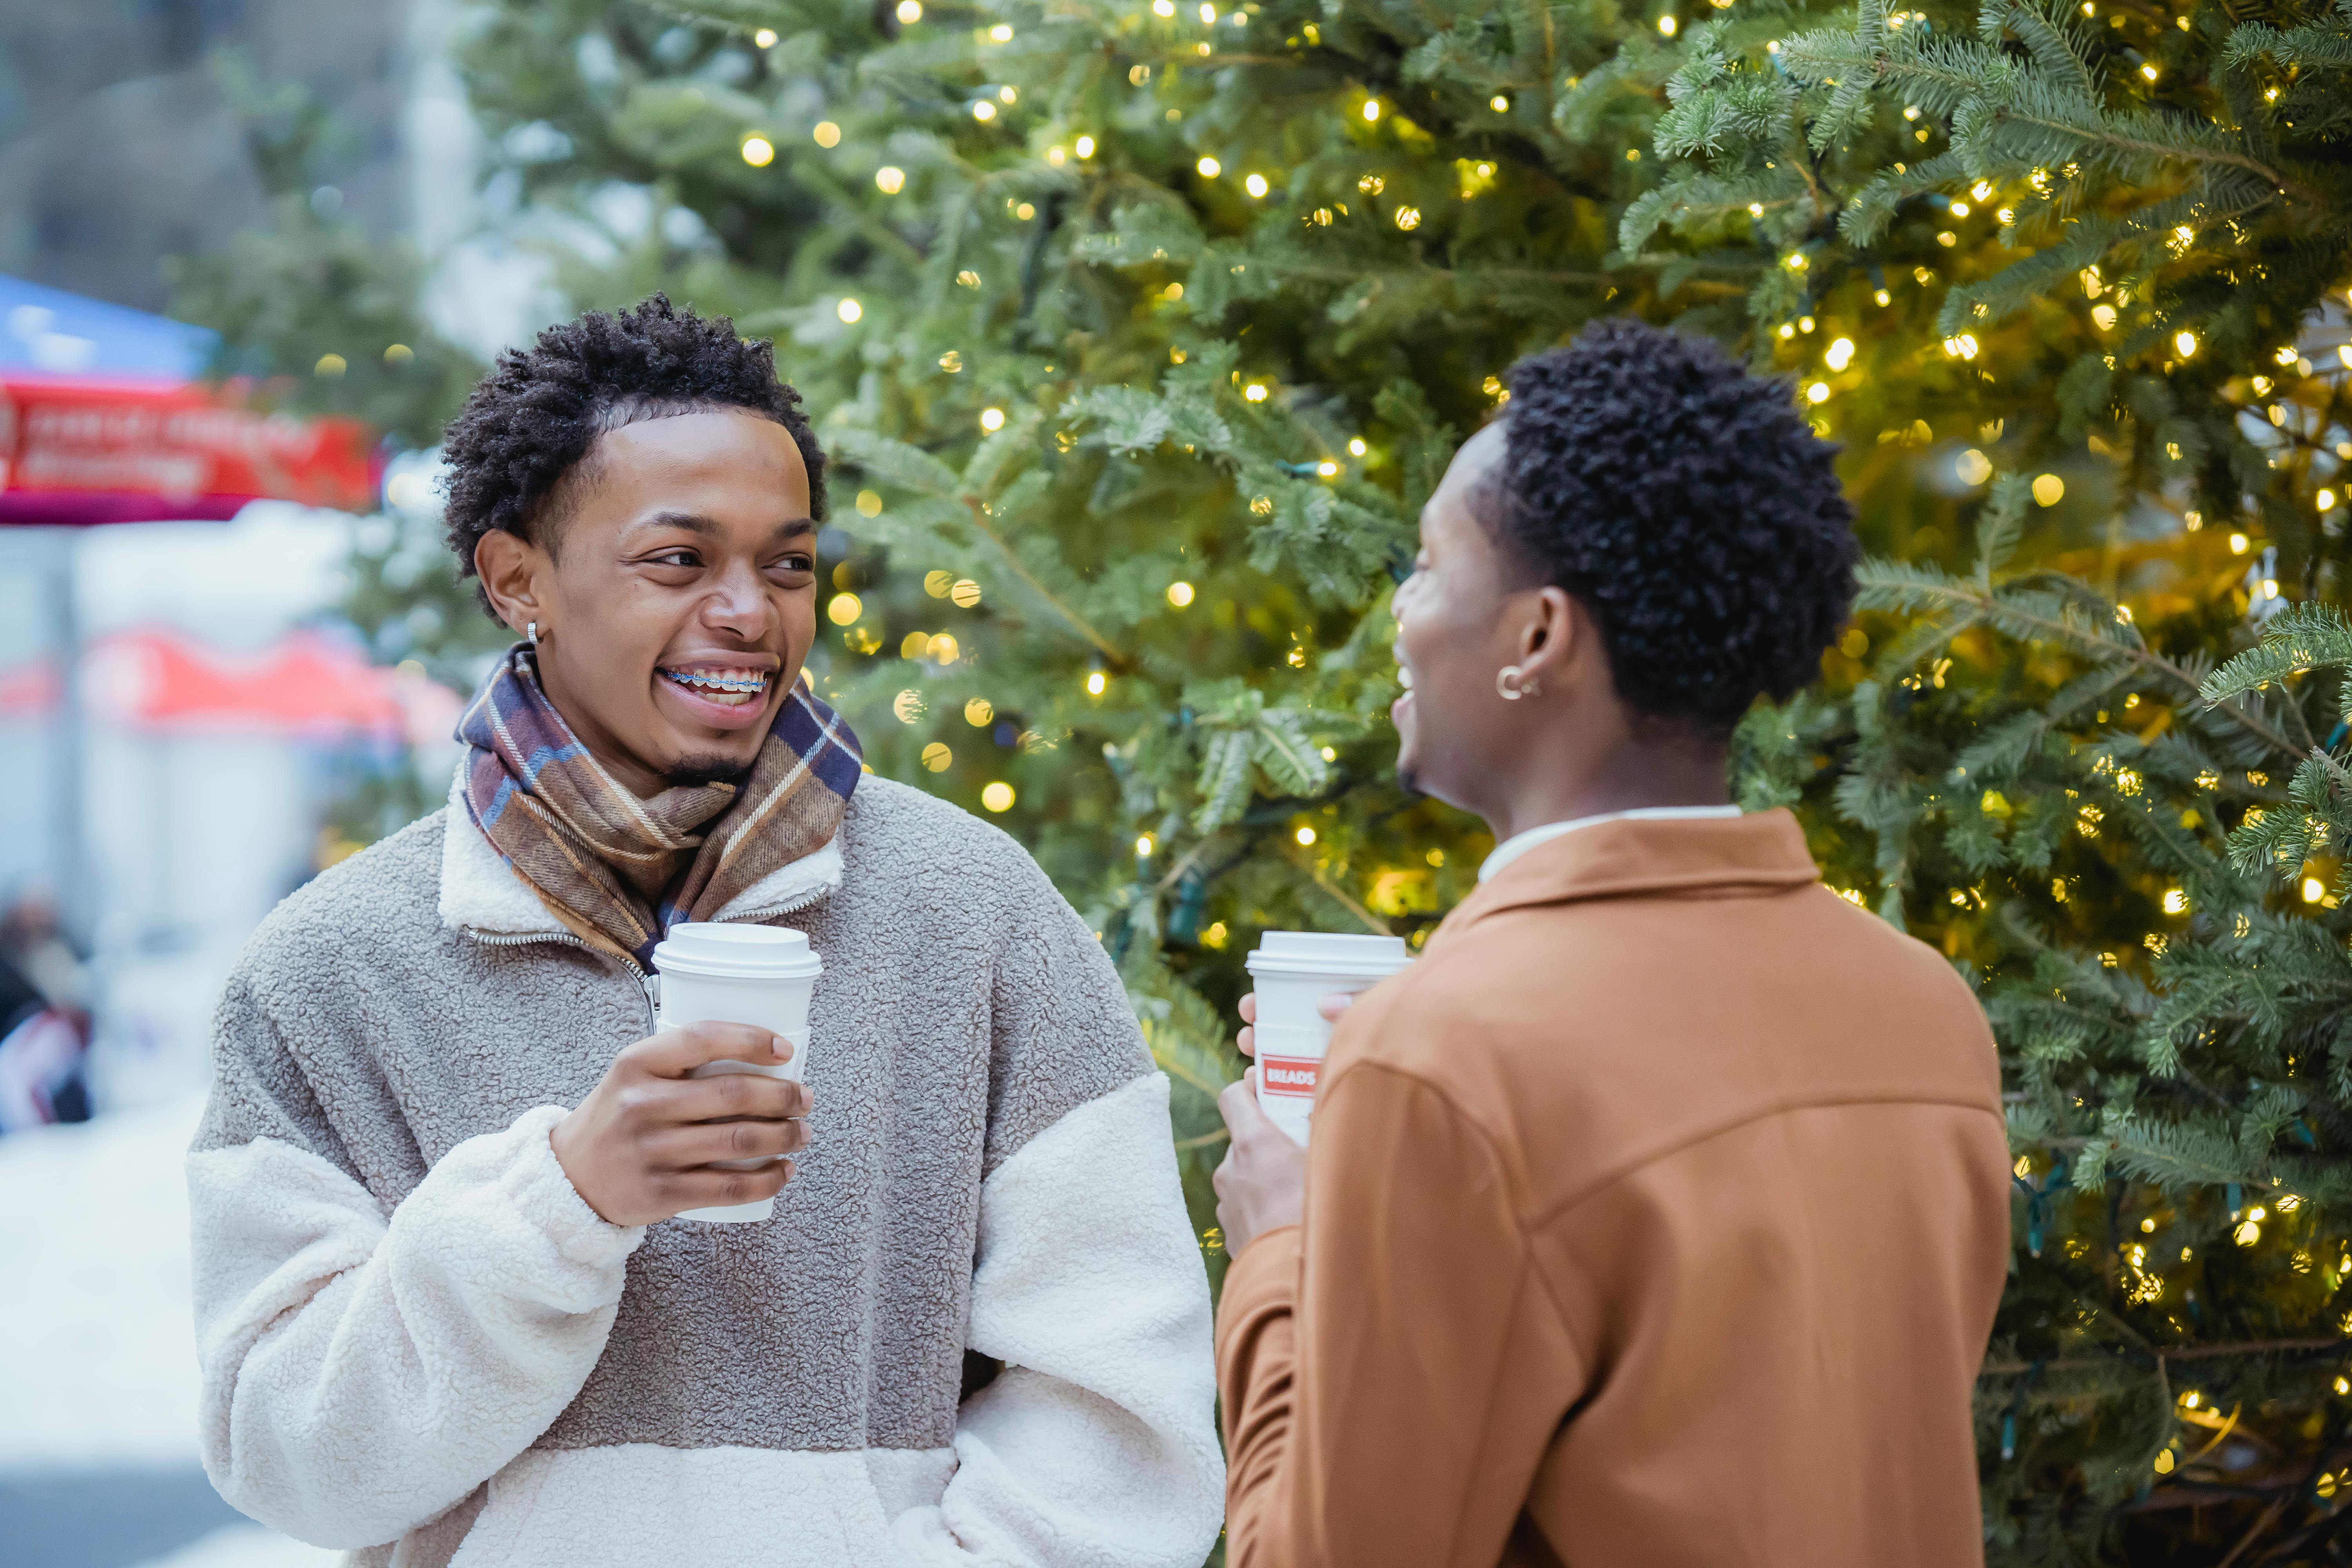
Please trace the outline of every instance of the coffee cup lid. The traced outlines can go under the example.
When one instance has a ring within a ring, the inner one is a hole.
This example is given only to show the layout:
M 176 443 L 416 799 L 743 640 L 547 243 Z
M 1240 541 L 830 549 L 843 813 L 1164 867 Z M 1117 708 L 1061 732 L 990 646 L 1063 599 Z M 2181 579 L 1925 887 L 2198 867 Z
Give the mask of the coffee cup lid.
M 683 973 L 719 977 L 757 979 L 793 979 L 815 977 L 824 968 L 803 931 L 790 928 L 731 922 L 687 922 L 673 925 L 651 955 L 655 969 L 661 973 Z
M 1383 976 L 1405 968 L 1412 961 L 1402 938 L 1369 934 L 1340 934 L 1269 930 L 1262 932 L 1260 945 L 1246 957 L 1245 965 L 1255 974 L 1286 975 Z

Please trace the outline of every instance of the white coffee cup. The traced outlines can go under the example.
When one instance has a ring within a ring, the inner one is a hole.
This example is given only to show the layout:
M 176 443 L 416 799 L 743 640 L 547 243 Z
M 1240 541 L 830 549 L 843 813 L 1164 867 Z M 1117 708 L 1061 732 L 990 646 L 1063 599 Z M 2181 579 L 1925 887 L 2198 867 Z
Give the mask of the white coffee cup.
M 780 1066 L 726 1059 L 706 1063 L 690 1073 L 695 1078 L 751 1073 L 796 1082 L 803 1079 L 809 1043 L 809 1016 L 814 986 L 824 967 L 803 931 L 788 928 L 733 923 L 688 922 L 674 925 L 651 955 L 658 978 L 657 1028 L 667 1029 L 707 1021 L 742 1024 L 767 1029 L 793 1045 L 793 1056 Z M 677 1217 L 715 1223 L 759 1222 L 772 1217 L 773 1198 L 754 1203 L 686 1210 Z M 758 1169 L 771 1163 L 770 1158 L 713 1163 L 720 1169 Z
M 1318 1012 L 1319 998 L 1333 994 L 1358 994 L 1412 963 L 1403 940 L 1386 936 L 1266 931 L 1245 962 L 1255 986 L 1255 1041 L 1259 1105 L 1273 1122 L 1303 1147 L 1307 1142 L 1313 1102 L 1333 1026 Z

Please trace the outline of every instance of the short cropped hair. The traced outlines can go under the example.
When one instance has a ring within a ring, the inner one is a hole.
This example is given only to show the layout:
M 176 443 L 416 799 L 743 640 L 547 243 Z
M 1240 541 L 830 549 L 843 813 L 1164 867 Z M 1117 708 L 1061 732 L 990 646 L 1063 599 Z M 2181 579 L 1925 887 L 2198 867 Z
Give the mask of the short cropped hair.
M 465 576 L 475 574 L 474 550 L 484 533 L 499 529 L 555 548 L 548 525 L 562 502 L 557 492 L 576 472 L 601 436 L 641 420 L 734 407 L 775 421 L 792 435 L 808 471 L 813 519 L 825 517 L 824 458 L 794 389 L 777 379 L 772 342 L 740 339 L 730 318 L 700 316 L 657 293 L 631 309 L 610 313 L 593 311 L 541 331 L 531 348 L 504 352 L 445 433 L 442 454 L 447 466 L 446 540 Z
M 1524 360 L 1511 371 L 1497 503 L 1478 508 L 1524 573 L 1572 593 L 1596 613 L 1618 695 L 1640 715 L 1728 731 L 1760 693 L 1780 702 L 1817 677 L 1820 657 L 1850 616 L 1858 552 L 1851 510 L 1832 467 L 1835 451 L 1801 419 L 1789 384 L 1750 376 L 1712 342 L 1614 318 L 1588 327 L 1573 343 Z

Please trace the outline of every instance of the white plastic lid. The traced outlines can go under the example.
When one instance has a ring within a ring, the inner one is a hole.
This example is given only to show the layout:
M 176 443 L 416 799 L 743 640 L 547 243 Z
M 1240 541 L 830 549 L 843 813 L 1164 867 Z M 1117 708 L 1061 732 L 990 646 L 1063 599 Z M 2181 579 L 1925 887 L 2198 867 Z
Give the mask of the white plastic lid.
M 1245 965 L 1253 974 L 1285 975 L 1385 976 L 1407 967 L 1412 961 L 1402 938 L 1368 934 L 1336 934 L 1268 930 L 1262 933 L 1260 945 L 1246 957 Z
M 756 979 L 810 979 L 821 973 L 824 967 L 803 931 L 795 929 L 733 922 L 688 922 L 673 925 L 652 954 L 655 970 L 721 977 Z

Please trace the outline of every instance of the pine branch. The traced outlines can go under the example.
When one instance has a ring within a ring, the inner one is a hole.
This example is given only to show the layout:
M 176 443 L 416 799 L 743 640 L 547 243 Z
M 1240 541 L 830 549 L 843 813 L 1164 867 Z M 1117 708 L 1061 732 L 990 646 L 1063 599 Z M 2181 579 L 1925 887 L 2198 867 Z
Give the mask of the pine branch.
M 2121 660 L 2191 695 L 2198 693 L 2200 684 L 2187 670 L 2137 644 L 2119 643 L 2059 614 L 2023 605 L 2020 595 L 1985 590 L 1947 577 L 1938 571 L 1898 563 L 1869 562 L 1856 573 L 1863 588 L 1856 604 L 1864 607 L 1911 611 L 1937 609 L 1992 623 L 2021 639 L 2059 643 L 2102 660 Z M 2213 710 L 2255 735 L 2282 754 L 2298 754 L 2302 749 L 2263 718 L 2234 706 L 2221 706 Z

